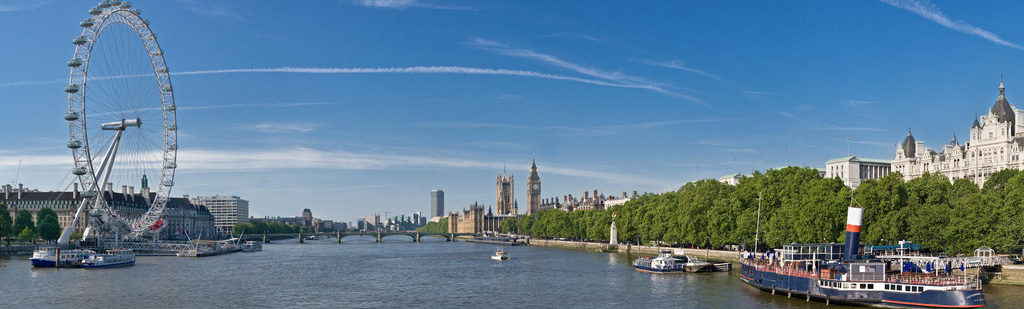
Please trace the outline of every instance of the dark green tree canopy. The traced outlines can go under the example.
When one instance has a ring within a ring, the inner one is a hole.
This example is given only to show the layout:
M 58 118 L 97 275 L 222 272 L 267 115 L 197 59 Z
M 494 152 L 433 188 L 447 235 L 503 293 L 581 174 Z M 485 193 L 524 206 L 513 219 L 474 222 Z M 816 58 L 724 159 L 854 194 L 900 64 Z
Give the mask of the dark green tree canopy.
M 744 176 L 735 187 L 709 179 L 687 183 L 677 190 L 660 194 L 644 194 L 624 204 L 601 211 L 595 210 L 571 212 L 548 210 L 502 222 L 502 230 L 542 237 L 553 237 L 607 241 L 612 212 L 617 212 L 618 241 L 718 247 L 734 244 L 753 246 L 760 202 L 760 245 L 774 247 L 793 242 L 843 242 L 847 207 L 853 204 L 864 208 L 862 243 L 892 244 L 902 240 L 914 241 L 929 250 L 951 253 L 969 253 L 983 245 L 1004 252 L 1018 252 L 1024 243 L 1024 171 L 1004 170 L 993 174 L 981 189 L 969 179 L 950 180 L 942 174 L 926 173 L 921 177 L 905 182 L 901 173 L 891 173 L 878 180 L 865 180 L 854 192 L 837 178 L 824 180 L 814 168 L 787 167 Z
M 15 236 L 15 233 L 13 227 L 13 220 L 10 215 L 10 211 L 9 211 L 4 203 L 0 203 L 0 239 Z
M 31 230 L 35 228 L 32 215 L 27 209 L 22 209 L 17 212 L 16 217 L 14 223 L 14 229 L 19 232 L 27 228 Z
M 60 237 L 61 233 L 61 228 L 58 221 L 57 217 L 54 215 L 50 215 L 43 218 L 40 222 L 38 226 L 38 233 L 41 238 L 47 241 L 55 240 Z

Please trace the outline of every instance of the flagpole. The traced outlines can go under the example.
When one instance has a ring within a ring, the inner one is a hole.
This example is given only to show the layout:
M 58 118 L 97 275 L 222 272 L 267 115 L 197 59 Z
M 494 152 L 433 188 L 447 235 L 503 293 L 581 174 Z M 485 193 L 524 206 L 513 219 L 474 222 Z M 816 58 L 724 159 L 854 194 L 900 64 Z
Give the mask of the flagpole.
M 849 133 L 847 138 L 848 150 L 848 155 L 849 157 L 851 152 L 850 149 L 850 137 Z

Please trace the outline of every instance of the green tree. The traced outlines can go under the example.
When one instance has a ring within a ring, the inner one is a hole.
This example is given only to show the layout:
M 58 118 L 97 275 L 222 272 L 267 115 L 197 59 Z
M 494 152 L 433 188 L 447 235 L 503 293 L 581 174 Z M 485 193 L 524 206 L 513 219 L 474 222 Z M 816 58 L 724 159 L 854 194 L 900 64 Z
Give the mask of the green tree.
M 60 237 L 61 233 L 61 228 L 58 221 L 57 217 L 54 215 L 46 215 L 40 222 L 37 229 L 40 237 L 41 238 L 47 241 L 51 241 L 55 240 Z
M 30 227 L 25 227 L 21 232 L 18 237 L 21 241 L 26 242 L 33 241 L 35 237 L 34 233 Z
M 40 234 L 40 237 L 45 239 L 45 237 L 42 237 L 42 233 L 40 227 L 42 226 L 43 222 L 46 217 L 51 216 L 58 219 L 57 213 L 52 209 L 48 207 L 42 207 L 35 215 L 36 220 L 36 224 L 34 230 Z M 59 223 L 58 228 L 59 230 Z
M 34 225 L 32 215 L 28 210 L 22 209 L 17 212 L 16 217 L 14 223 L 14 227 L 15 231 L 21 231 L 26 228 L 33 229 Z
M 448 217 L 444 217 L 437 222 L 429 222 L 424 226 L 416 230 L 421 233 L 448 233 L 449 229 Z
M 14 236 L 13 221 L 10 215 L 10 211 L 9 211 L 4 203 L 0 203 L 0 240 L 13 236 Z
M 515 231 L 515 229 L 518 219 L 516 218 L 509 218 L 503 220 L 499 223 L 501 232 L 504 233 L 511 233 Z
M 237 235 L 235 236 L 246 234 L 255 234 L 255 227 L 253 224 L 249 223 L 238 223 L 233 226 L 232 230 L 232 234 Z

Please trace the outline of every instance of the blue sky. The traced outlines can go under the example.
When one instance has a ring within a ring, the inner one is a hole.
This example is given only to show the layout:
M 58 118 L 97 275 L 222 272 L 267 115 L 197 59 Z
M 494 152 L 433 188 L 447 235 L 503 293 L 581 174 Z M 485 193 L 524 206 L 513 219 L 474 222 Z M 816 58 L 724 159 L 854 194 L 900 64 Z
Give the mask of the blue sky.
M 1018 2 L 835 1 L 711 2 L 666 1 L 638 4 L 584 1 L 379 1 L 134 1 L 157 35 L 172 73 L 180 132 L 179 167 L 172 195 L 237 195 L 249 200 L 252 216 L 293 216 L 310 207 L 316 217 L 346 221 L 377 212 L 428 213 L 430 189 L 446 191 L 446 210 L 460 209 L 474 202 L 494 205 L 494 176 L 505 167 L 519 178 L 516 195 L 523 210 L 530 157 L 536 155 L 545 199 L 597 189 L 609 194 L 633 190 L 656 192 L 675 189 L 687 181 L 789 165 L 823 166 L 827 160 L 848 154 L 890 160 L 909 126 L 917 139 L 936 149 L 956 135 L 966 142 L 973 115 L 986 113 L 996 99 L 1000 73 L 1004 75 L 1010 104 L 1024 85 L 1024 74 L 1018 60 L 1024 53 Z M 67 62 L 91 3 L 76 1 L 0 1 L 0 18 L 9 26 L 0 31 L 0 128 L 6 137 L 0 144 L 0 183 L 17 181 L 42 190 L 64 189 L 72 163 L 64 114 L 67 108 Z

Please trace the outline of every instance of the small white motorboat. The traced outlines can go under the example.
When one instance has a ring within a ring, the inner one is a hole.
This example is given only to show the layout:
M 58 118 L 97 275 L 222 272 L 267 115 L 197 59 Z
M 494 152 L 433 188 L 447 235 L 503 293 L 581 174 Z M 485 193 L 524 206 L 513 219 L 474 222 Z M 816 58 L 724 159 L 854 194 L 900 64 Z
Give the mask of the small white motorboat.
M 491 257 L 492 260 L 509 260 L 509 256 L 508 254 L 503 248 L 499 247 L 496 251 Z

